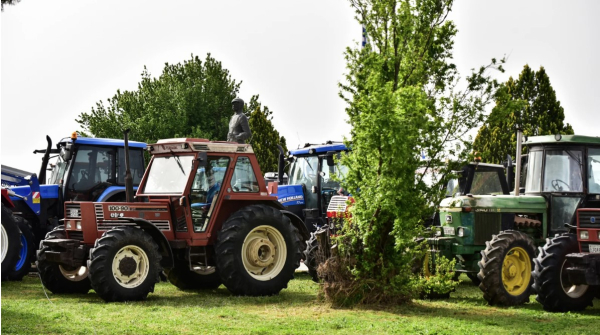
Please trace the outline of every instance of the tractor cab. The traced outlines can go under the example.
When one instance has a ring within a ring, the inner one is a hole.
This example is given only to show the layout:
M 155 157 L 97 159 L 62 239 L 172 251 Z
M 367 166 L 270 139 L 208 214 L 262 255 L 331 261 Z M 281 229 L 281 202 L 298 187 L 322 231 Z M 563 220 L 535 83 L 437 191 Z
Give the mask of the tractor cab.
M 528 148 L 528 167 L 526 172 L 525 195 L 540 195 L 545 198 L 549 209 L 549 231 L 553 234 L 567 231 L 565 224 L 574 225 L 576 209 L 583 207 L 600 208 L 600 140 L 590 137 L 573 135 L 548 136 L 532 137 L 525 143 Z
M 343 143 L 329 141 L 320 145 L 308 144 L 303 148 L 289 151 L 287 159 L 289 163 L 289 175 L 287 185 L 280 185 L 277 189 L 277 196 L 280 203 L 293 213 L 303 218 L 308 230 L 312 231 L 326 223 L 327 208 L 333 196 L 348 195 L 346 191 L 341 187 L 340 183 L 347 171 L 347 167 L 335 161 L 341 153 L 349 150 Z M 283 155 L 281 155 L 280 165 L 282 165 Z

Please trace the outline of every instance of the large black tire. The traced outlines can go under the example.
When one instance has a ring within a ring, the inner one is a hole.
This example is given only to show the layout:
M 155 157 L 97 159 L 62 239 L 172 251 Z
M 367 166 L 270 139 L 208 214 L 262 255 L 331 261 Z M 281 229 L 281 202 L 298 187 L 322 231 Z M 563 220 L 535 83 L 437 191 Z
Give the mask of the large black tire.
M 318 249 L 319 249 L 317 238 L 315 233 L 313 232 L 310 237 L 308 241 L 306 241 L 306 248 L 304 252 L 304 263 L 308 270 L 308 273 L 311 277 L 313 281 L 318 283 L 319 279 L 317 271 L 317 268 L 319 264 L 317 258 Z
M 289 219 L 277 209 L 264 205 L 252 205 L 243 208 L 233 214 L 223 225 L 218 234 L 215 247 L 217 271 L 228 290 L 236 295 L 261 296 L 278 294 L 294 276 L 294 271 L 299 265 L 303 248 L 303 242 L 297 228 L 293 226 Z
M 46 260 L 45 253 L 52 250 L 47 246 L 43 246 L 43 240 L 37 253 L 37 258 L 36 265 L 42 281 L 45 287 L 55 294 L 86 294 L 91 288 L 90 281 L 88 277 L 88 272 L 86 267 L 68 268 Z M 46 234 L 45 240 L 62 239 L 66 238 L 63 226 L 58 226 L 52 231 Z
M 501 305 L 508 306 L 519 305 L 528 302 L 533 281 L 531 275 L 535 253 L 534 241 L 527 235 L 519 231 L 507 230 L 493 236 L 491 241 L 486 241 L 486 248 L 481 252 L 482 258 L 478 263 L 480 270 L 477 277 L 481 282 L 479 286 L 483 293 L 486 301 L 491 305 Z
M 218 288 L 221 284 L 221 279 L 216 270 L 214 272 L 205 274 L 200 274 L 189 269 L 188 263 L 183 261 L 178 261 L 172 269 L 165 271 L 169 282 L 181 290 L 209 290 Z
M 579 248 L 576 235 L 574 234 L 564 234 L 551 239 L 547 237 L 545 246 L 539 248 L 539 252 L 538 257 L 534 259 L 534 269 L 532 275 L 534 279 L 534 288 L 537 293 L 536 299 L 543 307 L 546 311 L 556 312 L 579 311 L 583 310 L 588 306 L 592 306 L 592 302 L 597 288 L 593 286 L 581 285 L 572 285 L 569 281 L 568 276 L 564 270 L 570 265 L 566 260 L 566 254 L 579 252 Z
M 163 270 L 159 264 L 162 257 L 158 251 L 158 246 L 149 234 L 139 228 L 114 228 L 108 231 L 95 242 L 95 246 L 90 251 L 90 257 L 88 261 L 89 275 L 92 287 L 101 298 L 107 302 L 120 301 L 130 301 L 145 300 L 150 292 L 154 291 L 155 284 L 160 281 L 159 273 Z
M 11 210 L 1 203 L 1 229 L 0 233 L 1 237 L 1 241 L 0 245 L 1 249 L 1 274 L 2 280 L 6 279 L 10 270 L 14 268 L 15 264 L 19 261 L 19 251 L 21 247 L 20 232 L 16 219 Z
M 21 233 L 20 240 L 21 238 L 21 247 L 19 251 L 19 259 L 15 265 L 8 273 L 8 279 L 11 280 L 19 281 L 30 272 L 31 264 L 35 258 L 35 253 L 36 249 L 34 236 L 27 221 L 21 217 L 15 216 Z

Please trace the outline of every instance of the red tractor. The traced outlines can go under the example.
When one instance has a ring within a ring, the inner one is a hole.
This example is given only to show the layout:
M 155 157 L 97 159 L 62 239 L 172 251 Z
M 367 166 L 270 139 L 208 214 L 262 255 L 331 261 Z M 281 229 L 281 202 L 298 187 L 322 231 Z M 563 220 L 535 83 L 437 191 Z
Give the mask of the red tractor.
M 159 273 L 164 270 L 170 282 L 181 289 L 212 289 L 224 284 L 233 294 L 256 296 L 278 294 L 293 277 L 309 234 L 301 218 L 284 209 L 275 196 L 269 195 L 251 145 L 225 142 L 214 142 L 203 139 L 167 139 L 147 147 L 152 157 L 135 197 L 124 203 L 98 202 L 66 202 L 64 225 L 47 234 L 46 239 L 41 241 L 37 264 L 44 285 L 54 293 L 87 293 L 91 287 L 106 301 L 144 300 L 159 280 Z

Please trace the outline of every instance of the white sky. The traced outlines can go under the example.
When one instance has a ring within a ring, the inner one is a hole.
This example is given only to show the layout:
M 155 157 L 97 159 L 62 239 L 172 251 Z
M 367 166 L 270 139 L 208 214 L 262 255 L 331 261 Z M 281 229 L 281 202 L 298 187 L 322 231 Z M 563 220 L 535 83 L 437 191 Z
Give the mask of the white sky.
M 253 94 L 260 94 L 260 101 L 274 112 L 274 124 L 292 149 L 304 142 L 320 143 L 329 139 L 338 140 L 349 133 L 343 102 L 338 96 L 338 85 L 345 72 L 344 49 L 361 41 L 361 29 L 348 2 L 343 0 L 267 1 L 175 1 L 133 0 L 71 1 L 23 0 L 15 6 L 6 6 L 1 16 L 1 163 L 37 173 L 41 156 L 32 154 L 32 150 L 45 148 L 45 134 L 50 135 L 54 142 L 80 128 L 74 120 L 81 112 L 89 112 L 96 102 L 112 97 L 118 90 L 135 90 L 145 64 L 153 76 L 160 76 L 165 62 L 176 63 L 190 59 L 191 53 L 203 59 L 209 52 L 227 68 L 234 79 L 243 81 L 240 96 L 247 102 Z M 600 21 L 595 18 L 600 12 L 600 1 L 559 1 L 457 0 L 451 16 L 460 30 L 455 40 L 455 61 L 464 77 L 471 68 L 487 64 L 491 58 L 510 54 L 505 74 L 497 77 L 504 81 L 510 76 L 517 77 L 526 62 L 535 70 L 544 65 L 566 115 L 566 121 L 572 124 L 577 134 L 598 135 L 600 96 L 597 81 L 600 77 L 598 36 L 600 32 Z

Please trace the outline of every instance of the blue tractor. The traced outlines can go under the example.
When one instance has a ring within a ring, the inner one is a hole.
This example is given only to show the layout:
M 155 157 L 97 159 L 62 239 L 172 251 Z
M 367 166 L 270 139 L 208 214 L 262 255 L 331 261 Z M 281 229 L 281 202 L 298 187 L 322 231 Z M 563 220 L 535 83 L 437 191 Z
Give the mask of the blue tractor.
M 3 271 L 2 279 L 21 280 L 30 270 L 37 247 L 46 234 L 59 224 L 60 220 L 64 218 L 64 201 L 109 201 L 114 202 L 125 201 L 125 146 L 123 140 L 78 137 L 75 132 L 70 138 L 62 138 L 53 149 L 51 139 L 47 135 L 47 148 L 33 152 L 44 154 L 39 174 L 32 173 L 2 165 L 1 169 L 2 179 L 2 186 L 9 189 L 14 206 L 11 210 L 21 232 L 21 248 L 16 266 L 7 273 Z M 145 168 L 144 157 L 145 143 L 129 141 L 131 166 L 132 182 L 136 187 L 142 178 Z M 48 164 L 51 158 L 57 159 L 55 164 Z M 46 177 L 46 171 L 51 171 L 50 176 Z
M 314 232 L 318 228 L 327 223 L 326 213 L 331 197 L 338 195 L 347 195 L 345 191 L 341 188 L 339 180 L 345 175 L 346 167 L 334 161 L 334 157 L 349 150 L 342 142 L 335 142 L 329 141 L 323 144 L 307 144 L 302 148 L 288 151 L 288 156 L 284 157 L 283 150 L 280 150 L 280 159 L 278 175 L 279 183 L 277 193 L 278 201 L 290 211 L 302 218 L 309 232 Z M 283 170 L 285 161 L 289 163 L 289 175 L 285 183 Z

